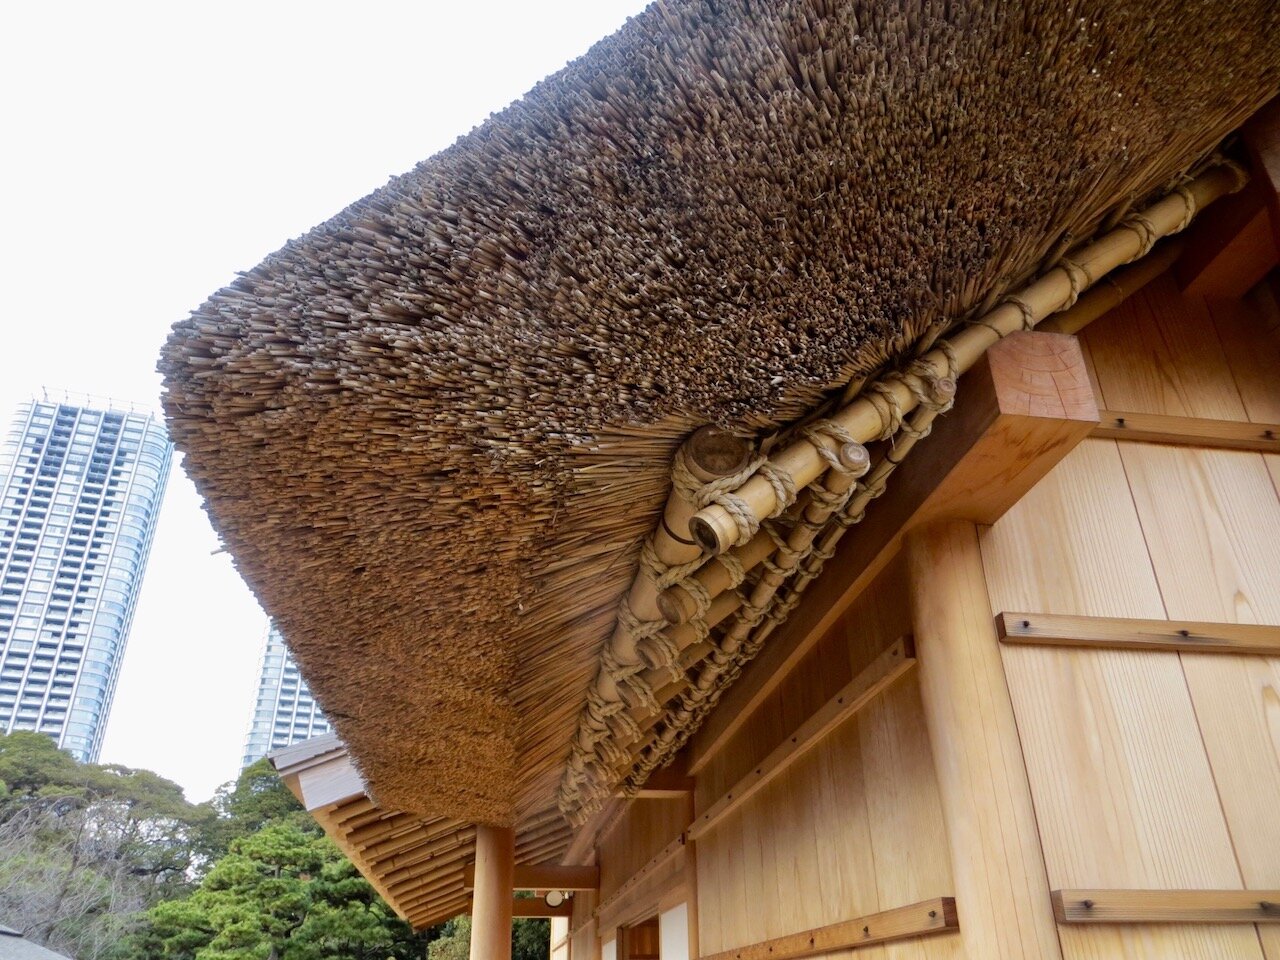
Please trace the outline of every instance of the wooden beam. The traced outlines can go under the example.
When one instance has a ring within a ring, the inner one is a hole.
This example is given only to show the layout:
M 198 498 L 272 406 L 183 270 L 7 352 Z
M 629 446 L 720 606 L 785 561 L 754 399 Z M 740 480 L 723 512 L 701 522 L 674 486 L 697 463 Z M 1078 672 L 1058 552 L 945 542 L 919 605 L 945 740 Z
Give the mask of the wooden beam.
M 864 521 L 842 539 L 836 553 L 799 605 L 727 692 L 693 739 L 689 769 L 696 774 L 728 741 L 822 637 L 898 551 L 906 531 L 931 520 L 958 517 L 988 524 L 998 519 L 1096 426 L 1099 418 L 1078 341 L 1068 335 L 1033 332 L 1011 335 L 997 344 L 963 377 L 955 410 L 936 421 L 931 435 L 892 477 L 886 493 L 872 504 Z
M 1109 890 L 1063 889 L 1052 892 L 1054 912 L 1058 922 L 1066 924 L 1112 923 L 1280 923 L 1280 890 Z
M 944 934 L 959 929 L 955 898 L 941 897 L 858 918 L 702 957 L 701 960 L 790 960 L 843 950 L 856 949 L 910 938 Z
M 1253 179 L 1259 182 L 1270 217 L 1275 245 L 1280 250 L 1280 97 L 1276 97 L 1260 109 L 1242 128 L 1241 137 L 1249 157 Z
M 599 868 L 595 866 L 566 866 L 559 864 L 532 864 L 514 866 L 511 890 L 557 890 L 570 891 L 599 889 Z M 469 888 L 473 887 L 476 873 L 476 864 L 468 864 L 464 870 L 464 885 Z
M 965 955 L 986 960 L 1061 960 L 1062 954 L 1049 901 L 1049 889 L 1026 770 L 989 604 L 977 530 L 973 523 L 949 520 L 910 533 L 905 544 L 913 625 L 919 661 L 917 672 L 949 845 Z
M 997 632 L 1002 642 L 1017 643 L 1162 651 L 1280 656 L 1280 626 L 1054 615 L 1010 612 L 1002 612 L 995 619 Z
M 891 645 L 846 685 L 839 693 L 820 708 L 754 768 L 694 820 L 688 831 L 691 838 L 696 839 L 709 831 L 787 769 L 795 761 L 824 739 L 830 732 L 871 702 L 914 665 L 913 650 L 909 641 L 903 637 Z
M 1269 185 L 1255 174 L 1240 192 L 1224 198 L 1196 219 L 1195 224 L 1187 231 L 1186 248 L 1176 267 L 1179 283 L 1185 295 L 1234 299 L 1240 297 L 1262 279 L 1277 262 L 1277 249 L 1269 205 Z
M 1126 412 L 1100 411 L 1100 425 L 1092 431 L 1093 436 L 1106 438 L 1208 448 L 1280 453 L 1280 424 L 1257 423 Z
M 472 905 L 472 926 L 469 960 L 511 960 L 512 898 L 514 864 L 514 830 L 509 827 L 476 825 L 476 861 L 474 866 L 475 890 Z
M 571 899 L 566 900 L 558 906 L 550 907 L 541 896 L 531 898 L 514 898 L 512 905 L 512 916 L 526 918 L 551 918 L 556 917 L 571 918 L 573 914 L 573 904 Z

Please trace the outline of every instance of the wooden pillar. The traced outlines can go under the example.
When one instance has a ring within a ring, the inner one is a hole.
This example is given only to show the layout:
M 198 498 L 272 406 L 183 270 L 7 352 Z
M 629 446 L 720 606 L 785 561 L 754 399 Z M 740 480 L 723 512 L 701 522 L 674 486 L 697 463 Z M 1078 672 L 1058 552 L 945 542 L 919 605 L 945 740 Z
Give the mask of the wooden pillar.
M 511 960 L 511 937 L 514 879 L 514 830 L 510 828 L 478 825 L 476 835 L 476 853 L 470 960 Z
M 920 687 L 948 835 L 961 937 L 967 956 L 986 960 L 1031 958 L 1061 960 L 1061 953 L 1027 777 L 986 588 L 976 527 L 969 521 L 940 521 L 909 533 L 905 544 Z

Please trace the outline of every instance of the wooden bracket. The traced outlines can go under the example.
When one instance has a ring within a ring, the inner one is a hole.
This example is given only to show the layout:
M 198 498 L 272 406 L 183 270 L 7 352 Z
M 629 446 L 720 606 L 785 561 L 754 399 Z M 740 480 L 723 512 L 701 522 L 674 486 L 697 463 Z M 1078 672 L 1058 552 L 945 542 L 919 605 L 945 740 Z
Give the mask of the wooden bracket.
M 897 553 L 908 530 L 938 519 L 964 519 L 989 525 L 1001 516 L 1098 425 L 1099 417 L 1079 342 L 1071 335 L 1036 332 L 1014 333 L 995 345 L 962 379 L 954 411 L 936 421 L 932 434 L 893 476 L 886 493 L 869 508 L 866 520 L 844 537 L 820 578 L 811 585 L 801 603 L 732 686 L 693 739 L 689 770 L 698 772 L 790 672 Z
M 1103 890 L 1064 889 L 1051 892 L 1055 915 L 1060 924 L 1112 923 L 1280 923 L 1280 890 Z

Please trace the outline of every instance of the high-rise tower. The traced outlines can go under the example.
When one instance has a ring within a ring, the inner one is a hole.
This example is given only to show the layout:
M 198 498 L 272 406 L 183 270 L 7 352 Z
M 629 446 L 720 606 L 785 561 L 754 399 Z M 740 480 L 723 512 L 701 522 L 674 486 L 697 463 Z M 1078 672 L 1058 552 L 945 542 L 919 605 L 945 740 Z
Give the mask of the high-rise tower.
M 330 732 L 331 728 L 303 679 L 279 629 L 273 623 L 269 626 L 259 679 L 254 715 L 241 767 L 247 766 L 274 750 Z
M 21 405 L 0 451 L 0 731 L 35 730 L 48 734 L 80 761 L 97 760 L 169 472 L 173 448 L 158 417 L 134 410 L 39 400 Z

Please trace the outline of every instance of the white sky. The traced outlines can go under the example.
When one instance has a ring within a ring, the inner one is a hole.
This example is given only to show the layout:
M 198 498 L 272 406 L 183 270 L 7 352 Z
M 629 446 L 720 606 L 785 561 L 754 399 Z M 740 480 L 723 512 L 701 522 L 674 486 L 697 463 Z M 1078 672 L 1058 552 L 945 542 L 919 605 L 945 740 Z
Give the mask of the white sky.
M 155 359 L 171 323 L 274 249 L 444 146 L 615 29 L 644 6 L 643 0 L 521 0 L 319 3 L 209 0 L 197 3 L 6 3 L 0 9 L 0 427 L 6 429 L 14 406 L 46 385 L 159 405 Z M 237 772 L 248 724 L 266 618 L 218 546 L 191 483 L 177 467 L 170 481 L 106 736 L 102 760 L 152 769 L 180 783 L 192 800 L 202 800 Z

